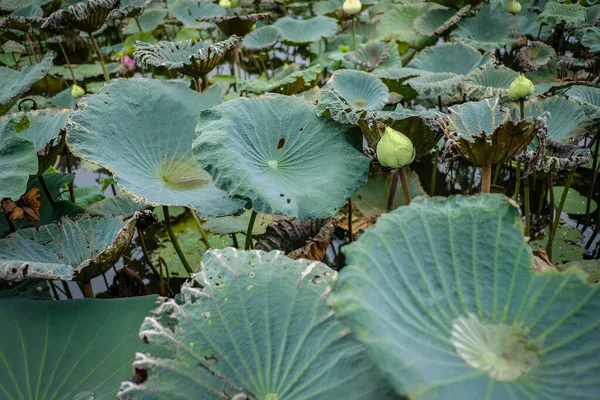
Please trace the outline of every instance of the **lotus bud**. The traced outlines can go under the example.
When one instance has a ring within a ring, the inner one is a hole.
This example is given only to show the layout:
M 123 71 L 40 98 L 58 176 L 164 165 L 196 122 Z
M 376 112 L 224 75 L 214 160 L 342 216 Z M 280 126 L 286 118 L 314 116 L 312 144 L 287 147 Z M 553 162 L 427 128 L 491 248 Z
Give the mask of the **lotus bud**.
M 219 5 L 223 7 L 230 8 L 232 7 L 231 1 L 229 0 L 219 0 Z
M 409 164 L 414 160 L 416 153 L 413 145 L 410 139 L 406 135 L 391 128 L 387 127 L 385 130 L 384 134 L 377 146 L 377 156 L 381 165 L 394 169 L 401 168 Z
M 525 98 L 529 96 L 535 92 L 535 87 L 531 80 L 522 75 L 516 77 L 514 81 L 510 84 L 508 95 L 511 100 L 517 100 Z
M 509 13 L 514 14 L 518 14 L 521 10 L 521 5 L 518 1 L 514 1 L 514 0 L 508 5 L 507 9 Z
M 84 95 L 85 95 L 85 91 L 83 88 L 76 84 L 73 84 L 71 90 L 71 95 L 76 99 Z
M 344 12 L 349 15 L 353 15 L 358 13 L 361 11 L 362 7 L 360 0 L 345 0 L 342 7 Z
M 339 45 L 338 47 L 338 51 L 343 52 L 341 53 L 345 53 L 349 51 L 350 49 L 350 47 L 346 45 Z

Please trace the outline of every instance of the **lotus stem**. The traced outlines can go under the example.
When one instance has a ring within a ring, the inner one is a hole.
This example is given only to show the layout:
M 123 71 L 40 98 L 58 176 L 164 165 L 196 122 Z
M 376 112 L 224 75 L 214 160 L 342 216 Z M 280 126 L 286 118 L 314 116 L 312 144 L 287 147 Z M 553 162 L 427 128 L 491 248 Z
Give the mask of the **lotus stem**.
M 51 203 L 54 204 L 56 201 L 49 188 L 44 178 L 43 179 L 43 175 L 39 175 L 38 180 L 40 183 L 44 192 L 48 198 Z
M 193 271 L 181 248 L 172 228 L 170 220 L 170 216 L 168 206 L 162 205 L 163 213 L 166 226 L 168 234 L 173 245 L 184 267 L 190 276 L 192 275 Z
M 106 277 L 106 274 L 104 273 L 100 274 L 102 275 L 105 285 L 107 289 L 110 289 L 110 286 Z
M 514 194 L 515 198 L 515 201 L 519 204 L 520 191 L 521 173 L 521 163 L 517 161 L 516 172 L 516 185 Z
M 90 40 L 100 62 L 103 72 L 105 81 L 107 82 L 110 80 L 110 76 L 107 69 L 97 43 L 92 33 L 88 33 Z
M 58 301 L 59 299 L 60 301 L 60 297 L 57 291 L 57 289 L 59 290 L 56 286 L 53 281 L 48 281 L 48 283 L 53 293 L 54 299 Z
M 554 238 L 556 234 L 560 220 L 560 216 L 564 207 L 569 189 L 573 182 L 575 173 L 575 169 L 572 169 L 569 174 L 563 190 L 559 204 L 556 210 L 556 216 L 552 230 L 552 237 Z
M 495 170 L 493 178 L 493 183 L 496 184 L 499 176 L 502 165 L 503 164 L 497 164 Z
M 531 222 L 530 199 L 530 187 L 529 181 L 530 177 L 526 176 L 524 180 L 524 202 L 525 224 L 525 230 L 524 235 L 529 238 L 531 234 Z
M 134 19 L 138 28 L 140 32 L 143 32 L 143 30 L 140 23 L 138 18 L 136 17 L 134 17 Z
M 388 199 L 386 211 L 389 212 L 393 210 L 394 208 L 396 198 L 399 176 L 399 171 L 395 171 L 392 175 L 392 180 L 389 194 Z
M 406 171 L 406 167 L 404 167 L 399 170 L 400 180 L 402 185 L 404 200 L 404 205 L 409 205 L 411 201 L 410 190 L 407 176 Z
M 64 291 L 65 294 L 68 299 L 73 299 L 72 293 L 69 287 L 67 282 L 66 281 L 62 281 L 61 280 Z
M 147 247 L 145 241 L 142 230 L 138 227 L 136 227 L 138 235 L 140 239 L 140 243 L 145 261 L 157 279 L 161 280 L 161 276 L 157 270 L 152 263 L 148 253 Z
M 195 211 L 190 209 L 188 209 L 195 221 L 202 237 L 202 241 L 203 241 L 207 249 L 209 249 L 212 247 L 209 241 L 207 233 L 205 231 L 202 226 L 202 222 Z
M 586 209 L 584 227 L 584 229 L 589 226 L 591 207 L 591 200 L 593 193 L 593 189 L 596 183 L 597 178 L 598 174 L 597 168 L 598 154 L 600 142 L 598 139 L 598 135 L 600 132 L 599 128 L 591 141 L 590 146 L 596 145 L 593 152 L 593 159 L 592 168 L 593 174 L 592 181 L 587 194 Z
M 352 208 L 352 201 L 350 197 L 348 200 L 348 226 L 349 242 L 351 243 L 353 242 L 353 238 L 352 213 L 353 215 Z
M 520 114 L 520 118 L 521 120 L 525 119 L 525 114 L 524 107 L 525 101 L 524 99 L 520 99 L 518 100 L 519 104 Z
M 66 162 L 67 166 L 67 170 L 69 174 L 72 174 L 72 166 L 70 156 L 70 151 L 67 145 L 65 145 L 64 155 L 65 155 Z M 74 203 L 76 202 L 74 190 L 74 183 L 70 182 L 68 185 L 70 197 L 71 202 Z
M 356 44 L 355 25 L 356 25 L 355 21 L 355 17 L 353 14 L 351 18 L 352 22 L 352 50 L 355 51 L 356 49 Z
M 549 233 L 548 240 L 546 248 L 546 252 L 550 261 L 552 260 L 552 246 L 554 237 L 553 236 L 554 231 L 553 227 L 554 223 L 555 199 L 553 188 L 552 169 L 547 175 L 549 195 L 550 196 L 549 205 L 549 220 L 548 229 Z
M 203 75 L 201 79 L 201 83 L 200 87 L 202 92 L 208 88 L 208 79 L 207 75 Z
M 87 298 L 93 298 L 95 297 L 92 286 L 90 281 L 88 281 L 82 283 L 83 293 L 86 299 Z
M 37 62 L 41 62 L 41 55 L 38 55 L 37 51 L 36 51 L 32 40 L 31 37 L 27 31 L 24 31 L 24 35 L 28 44 L 30 53 Z M 30 63 L 31 61 L 31 56 L 30 58 Z
M 485 164 L 487 165 L 482 166 L 481 173 L 481 193 L 490 193 L 491 183 L 491 172 L 492 168 L 491 164 Z
M 434 197 L 435 189 L 436 185 L 437 171 L 439 160 L 439 149 L 436 148 L 434 155 L 434 163 L 431 178 L 429 195 Z
M 238 248 L 239 248 L 239 244 L 237 238 L 237 237 L 233 232 L 231 235 L 233 246 L 233 247 Z
M 194 80 L 195 90 L 198 92 L 202 92 L 201 84 L 200 82 L 200 78 L 196 77 Z
M 595 222 L 595 226 L 593 232 L 585 246 L 586 249 L 590 249 L 589 248 L 596 237 L 600 228 L 600 224 L 598 223 L 600 220 L 600 207 L 598 207 L 598 210 L 596 216 Z
M 15 232 L 16 230 L 14 225 L 10 218 L 7 214 L 4 214 L 9 227 L 11 232 Z
M 73 81 L 73 85 L 77 83 L 76 77 L 72 68 L 72 66 L 69 58 L 60 40 L 58 38 L 57 41 L 61 50 L 61 52 L 67 63 L 67 65 L 66 65 L 70 72 Z M 64 34 L 63 36 L 63 41 L 64 39 Z
M 159 271 L 160 269 L 158 280 L 159 278 L 159 291 L 161 296 L 165 296 L 166 295 L 166 291 L 165 284 L 163 276 L 163 269 L 162 264 L 159 260 Z
M 252 213 L 249 222 L 246 234 L 245 246 L 245 250 L 250 250 L 252 246 L 252 233 L 255 221 L 257 215 L 256 211 L 252 210 Z
M 442 109 L 443 105 L 441 95 L 438 95 L 438 107 L 440 112 L 442 112 Z

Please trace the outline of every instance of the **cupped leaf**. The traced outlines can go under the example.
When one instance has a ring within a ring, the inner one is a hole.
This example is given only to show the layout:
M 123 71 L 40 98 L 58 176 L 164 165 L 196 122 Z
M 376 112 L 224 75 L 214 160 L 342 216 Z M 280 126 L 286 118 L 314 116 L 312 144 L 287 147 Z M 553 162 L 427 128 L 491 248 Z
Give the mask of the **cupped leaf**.
M 354 64 L 367 71 L 372 71 L 390 58 L 390 49 L 387 43 L 381 42 L 370 42 L 357 50 L 346 53 L 344 59 L 353 63 Z
M 243 37 L 251 31 L 257 21 L 273 18 L 273 14 L 269 13 L 261 13 L 245 15 L 239 15 L 237 11 L 238 10 L 226 8 L 226 15 L 220 16 L 203 16 L 196 19 L 200 21 L 215 23 L 224 34 L 229 36 L 237 35 L 235 36 Z
M 25 193 L 30 175 L 37 173 L 38 169 L 38 162 L 35 145 L 34 143 L 18 134 L 15 128 L 11 123 L 0 127 L 0 164 L 3 166 L 0 169 L 0 199 L 9 198 L 16 201 L 21 195 Z
M 377 40 L 386 41 L 394 41 L 403 42 L 400 46 L 406 50 L 409 46 L 416 49 L 420 49 L 424 47 L 435 43 L 435 38 L 418 34 L 412 27 L 413 24 L 418 17 L 432 10 L 445 8 L 432 2 L 408 2 L 404 4 L 395 4 L 391 5 L 389 10 L 385 13 L 377 25 Z
M 465 77 L 464 84 L 465 94 L 471 98 L 476 99 L 480 99 L 490 97 L 504 97 L 508 96 L 508 90 L 510 85 L 519 74 L 511 69 L 507 68 L 502 65 L 497 66 L 487 66 L 474 70 Z
M 207 26 L 214 28 L 214 25 L 206 22 L 198 22 L 196 18 L 222 16 L 226 15 L 225 8 L 218 5 L 218 4 L 207 2 L 199 2 L 192 0 L 176 0 L 168 3 L 168 13 L 175 18 L 187 28 L 198 29 L 206 29 Z
M 242 47 L 247 50 L 252 51 L 264 51 L 274 47 L 276 43 L 280 41 L 282 37 L 281 31 L 277 27 L 273 26 L 264 26 L 257 29 L 245 36 L 244 41 Z
M 367 357 L 362 347 L 334 317 L 325 300 L 330 290 L 329 281 L 335 279 L 337 273 L 321 263 L 287 258 L 280 252 L 240 251 L 231 248 L 218 251 L 210 251 L 204 256 L 202 269 L 193 279 L 182 287 L 182 301 L 167 300 L 141 325 L 140 336 L 143 340 L 162 347 L 168 355 L 161 357 L 139 353 L 132 367 L 148 375 L 143 383 L 123 382 L 118 395 L 119 399 L 200 398 L 209 400 L 229 398 L 276 399 L 281 400 L 338 398 L 349 399 L 394 399 L 389 389 Z M 203 289 L 194 288 L 199 283 Z
M 74 28 L 89 33 L 96 31 L 102 27 L 111 12 L 119 7 L 120 0 L 88 0 L 72 5 L 65 10 L 59 10 L 48 17 L 41 28 L 53 31 L 60 31 L 66 28 Z
M 529 46 L 522 47 L 518 52 L 517 57 L 521 66 L 526 70 L 536 70 L 550 62 L 550 60 L 556 56 L 555 50 L 550 46 L 542 42 L 536 41 L 532 41 Z
M 331 88 L 337 93 L 350 105 L 355 109 L 376 110 L 382 109 L 387 103 L 388 99 L 388 88 L 381 81 L 365 72 L 354 70 L 339 70 L 333 74 L 327 83 L 327 87 Z
M 356 190 L 366 182 L 369 159 L 362 155 L 361 137 L 350 127 L 316 115 L 315 107 L 303 99 L 271 94 L 260 98 L 238 98 L 202 112 L 196 129 L 198 136 L 193 145 L 192 152 L 212 176 L 217 186 L 233 196 L 249 199 L 257 212 L 281 214 L 301 219 L 327 217 L 335 213 Z
M 586 115 L 582 106 L 575 102 L 559 96 L 544 98 L 538 98 L 534 100 L 526 102 L 524 110 L 526 117 L 538 117 L 546 112 L 550 114 L 546 117 L 547 125 L 547 134 L 550 139 L 560 142 L 569 143 L 574 138 L 579 137 L 587 131 L 592 122 Z
M 513 18 L 507 13 L 493 8 L 490 4 L 482 6 L 474 17 L 463 19 L 453 33 L 454 40 L 463 41 L 478 49 L 490 51 L 506 47 L 510 48 L 516 40 L 511 34 L 514 22 Z
M 578 4 L 564 4 L 552 1 L 547 3 L 544 7 L 542 13 L 537 17 L 537 21 L 551 26 L 555 26 L 563 23 L 569 25 L 577 25 L 583 23 L 586 17 L 586 8 Z
M 436 104 L 440 98 L 445 105 L 461 99 L 463 84 L 463 76 L 455 74 L 451 72 L 442 72 L 440 73 L 433 73 L 408 79 L 404 83 L 413 88 L 419 95 L 423 99 L 434 100 Z
M 109 269 L 118 259 L 129 244 L 134 232 L 137 215 L 127 220 L 113 217 L 92 217 L 86 215 L 74 220 L 63 218 L 57 223 L 35 228 L 20 229 L 0 241 L 0 279 L 16 281 L 33 278 L 87 281 Z
M 585 283 L 587 273 L 574 268 L 561 274 L 555 271 L 537 272 L 533 270 L 531 250 L 523 238 L 520 213 L 511 200 L 502 195 L 481 195 L 474 197 L 428 198 L 422 197 L 381 217 L 374 228 L 366 231 L 355 243 L 343 248 L 348 264 L 342 271 L 329 301 L 339 318 L 365 343 L 372 358 L 397 391 L 415 399 L 474 399 L 594 398 L 596 394 L 595 379 L 599 354 L 595 315 L 600 307 L 600 286 Z
M 117 183 L 138 200 L 153 205 L 168 205 L 194 207 L 203 218 L 239 213 L 244 205 L 243 201 L 230 198 L 225 193 L 214 186 L 208 174 L 192 156 L 190 147 L 194 137 L 194 128 L 200 111 L 216 104 L 212 98 L 194 91 L 180 84 L 143 79 L 118 79 L 110 82 L 97 93 L 81 99 L 77 110 L 71 114 L 68 123 L 68 142 L 72 152 L 90 162 L 101 165 L 112 172 Z
M 318 64 L 305 68 L 300 63 L 293 63 L 283 67 L 278 71 L 269 79 L 263 76 L 250 81 L 246 81 L 240 84 L 240 90 L 246 90 L 251 93 L 260 94 L 270 92 L 279 93 L 287 95 L 296 94 L 307 90 L 316 85 L 324 69 Z
M 471 4 L 467 4 L 457 11 L 450 8 L 444 9 L 433 9 L 417 17 L 412 24 L 412 27 L 418 34 L 426 36 L 441 35 L 445 33 L 461 21 L 471 8 Z
M 215 68 L 223 58 L 227 52 L 241 43 L 241 38 L 237 36 L 233 36 L 228 39 L 213 44 L 202 41 L 194 42 L 190 40 L 183 42 L 172 42 L 162 41 L 155 43 L 146 43 L 138 41 L 135 44 L 135 49 L 134 53 L 135 59 L 145 65 L 150 65 L 158 67 L 165 67 L 169 69 L 173 69 L 192 77 L 197 78 L 203 77 Z
M 140 343 L 137 334 L 141 322 L 155 304 L 156 295 L 123 299 L 51 301 L 0 299 L 0 317 L 4 322 L 0 340 L 0 385 L 5 399 L 87 399 L 113 399 L 121 381 L 131 376 L 131 363 L 134 359 L 135 351 L 145 351 L 144 345 Z
M 440 45 L 427 48 L 418 53 L 407 65 L 407 69 L 416 70 L 415 75 L 440 72 L 451 72 L 460 75 L 466 75 L 475 69 L 492 62 L 492 57 L 489 53 L 482 54 L 474 48 L 464 43 L 445 43 Z
M 335 19 L 323 16 L 318 16 L 313 18 L 302 20 L 286 17 L 278 19 L 273 26 L 279 28 L 282 34 L 282 40 L 286 43 L 297 45 L 307 44 L 325 38 L 333 37 L 337 31 L 337 22 Z
M 28 91 L 34 84 L 46 76 L 51 67 L 54 56 L 54 52 L 48 52 L 39 64 L 25 67 L 19 72 L 5 67 L 0 67 L 0 115 L 4 115 L 15 103 L 21 95 Z
M 577 85 L 575 86 L 571 86 L 565 93 L 568 98 L 572 99 L 582 105 L 587 115 L 591 118 L 596 119 L 600 118 L 600 88 L 591 87 L 589 86 Z

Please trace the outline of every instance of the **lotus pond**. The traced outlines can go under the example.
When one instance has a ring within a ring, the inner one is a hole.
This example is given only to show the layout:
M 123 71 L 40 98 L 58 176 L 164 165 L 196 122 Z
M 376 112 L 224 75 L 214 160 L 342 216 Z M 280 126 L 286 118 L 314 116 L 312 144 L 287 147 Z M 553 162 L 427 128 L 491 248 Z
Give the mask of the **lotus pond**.
M 201 399 L 257 400 L 486 399 L 598 399 L 600 377 L 600 196 L 598 183 L 600 134 L 600 5 L 596 1 L 500 0 L 321 0 L 316 2 L 275 0 L 0 0 L 0 371 L 0 400 Z

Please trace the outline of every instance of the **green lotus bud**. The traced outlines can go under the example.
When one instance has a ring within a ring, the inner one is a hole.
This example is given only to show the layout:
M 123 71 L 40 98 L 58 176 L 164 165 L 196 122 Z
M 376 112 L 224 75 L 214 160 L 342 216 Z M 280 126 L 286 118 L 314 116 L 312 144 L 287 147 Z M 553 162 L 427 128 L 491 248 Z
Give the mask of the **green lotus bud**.
M 71 90 L 71 95 L 76 99 L 84 95 L 85 95 L 85 91 L 83 88 L 76 84 L 73 84 Z
M 232 7 L 231 1 L 229 0 L 219 0 L 219 5 L 223 7 L 230 8 Z
M 345 0 L 342 7 L 344 12 L 349 15 L 353 15 L 358 13 L 361 11 L 362 7 L 360 0 Z
M 385 166 L 395 169 L 403 167 L 409 164 L 414 160 L 416 153 L 413 145 L 410 139 L 405 135 L 389 127 L 386 127 L 384 134 L 377 146 L 377 156 L 380 163 Z
M 346 45 L 339 45 L 338 47 L 338 51 L 343 52 L 341 53 L 345 53 L 349 51 L 350 49 L 350 47 Z
M 520 75 L 512 82 L 509 88 L 509 94 L 510 99 L 515 100 L 526 98 L 535 92 L 535 87 L 531 80 L 522 75 Z
M 508 5 L 507 9 L 509 13 L 514 14 L 518 14 L 521 10 L 521 4 L 517 1 L 513 1 Z

